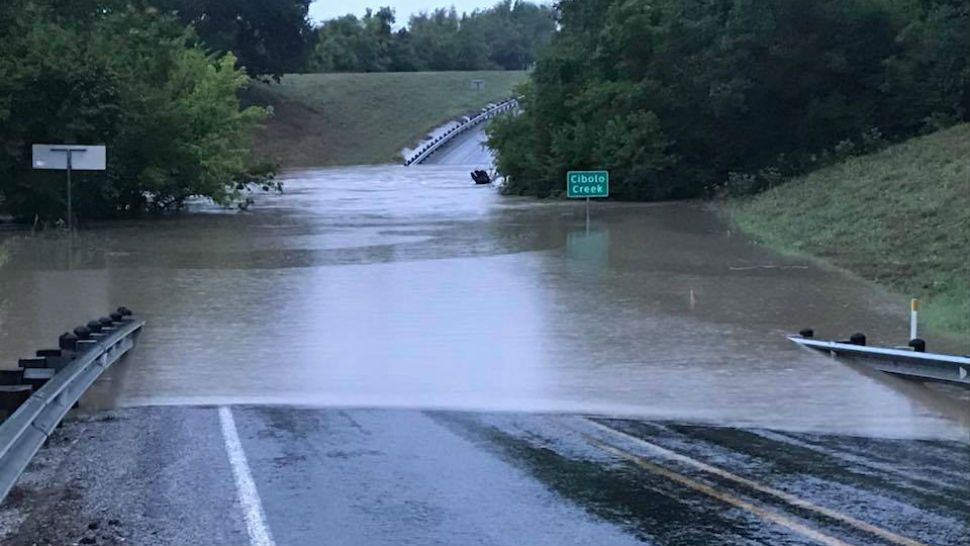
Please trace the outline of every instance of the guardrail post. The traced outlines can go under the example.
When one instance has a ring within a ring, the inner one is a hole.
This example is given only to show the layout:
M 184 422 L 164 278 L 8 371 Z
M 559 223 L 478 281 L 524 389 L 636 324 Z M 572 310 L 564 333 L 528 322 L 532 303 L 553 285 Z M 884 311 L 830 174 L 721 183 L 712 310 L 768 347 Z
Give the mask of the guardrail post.
M 24 368 L 16 368 L 14 369 L 0 369 L 0 386 L 15 385 L 22 384 L 23 380 Z
M 109 316 L 76 328 L 73 333 L 62 334 L 58 341 L 59 349 L 45 349 L 36 352 L 37 357 L 18 360 L 19 367 L 13 370 L 0 370 L 0 411 L 7 413 L 0 426 L 0 502 L 5 497 L 37 451 L 71 408 L 105 369 L 124 355 L 132 348 L 144 322 L 133 318 L 130 310 L 123 307 Z
M 24 403 L 29 399 L 33 391 L 31 385 L 0 385 L 0 409 L 3 413 L 3 417 L 5 418 L 12 414 Z

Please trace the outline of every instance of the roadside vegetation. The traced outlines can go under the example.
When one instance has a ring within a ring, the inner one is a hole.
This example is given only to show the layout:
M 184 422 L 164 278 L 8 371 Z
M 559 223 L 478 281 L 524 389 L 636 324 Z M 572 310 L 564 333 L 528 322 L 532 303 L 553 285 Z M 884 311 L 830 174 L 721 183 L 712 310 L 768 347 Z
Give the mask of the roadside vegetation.
M 648 2 L 624 0 L 563 0 L 558 3 L 560 29 L 539 56 L 528 85 L 522 87 L 524 113 L 494 122 L 489 137 L 509 193 L 543 196 L 561 194 L 567 169 L 609 169 L 614 198 L 643 200 L 696 197 L 725 192 L 735 195 L 755 193 L 786 178 L 809 172 L 842 157 L 873 151 L 886 145 L 970 119 L 970 5 L 964 0 L 662 0 Z
M 40 221 L 52 224 L 65 220 L 64 173 L 32 170 L 30 160 L 32 143 L 104 144 L 108 149 L 108 172 L 75 172 L 74 210 L 78 219 L 105 218 L 179 209 L 189 198 L 206 197 L 221 204 L 244 202 L 248 188 L 268 187 L 277 165 L 253 152 L 253 135 L 259 140 L 254 148 L 293 166 L 385 162 L 436 124 L 509 95 L 555 30 L 552 7 L 502 0 L 492 8 L 459 15 L 454 9 L 439 9 L 411 17 L 406 28 L 392 30 L 394 12 L 382 7 L 359 19 L 350 15 L 313 27 L 307 17 L 310 0 L 77 0 L 67 3 L 50 0 L 6 0 L 0 14 L 0 213 L 24 222 Z M 411 76 L 386 74 L 369 79 L 354 75 L 282 76 L 309 71 L 415 71 Z M 508 73 L 479 72 L 438 75 L 416 72 L 423 70 L 504 70 Z M 486 89 L 475 93 L 469 88 L 470 79 L 485 79 Z M 277 106 L 276 119 L 270 110 L 260 104 Z M 256 131 L 269 117 L 270 127 Z
M 250 81 L 232 53 L 221 53 L 199 41 L 193 29 L 167 11 L 160 10 L 152 0 L 81 0 L 68 5 L 50 0 L 6 0 L 0 14 L 0 184 L 0 200 L 12 215 L 23 221 L 64 219 L 64 172 L 32 170 L 31 145 L 37 143 L 106 144 L 109 169 L 105 172 L 78 172 L 74 178 L 74 211 L 81 218 L 100 218 L 179 208 L 186 199 L 195 196 L 206 196 L 219 203 L 231 203 L 247 184 L 263 184 L 272 167 L 253 160 L 250 151 L 251 133 L 268 113 L 260 107 L 242 108 L 237 95 Z
M 349 74 L 310 74 L 285 76 L 279 84 L 253 86 L 250 93 L 251 100 L 273 107 L 274 115 L 257 134 L 254 147 L 258 155 L 268 157 L 287 167 L 388 163 L 396 160 L 401 148 L 413 145 L 432 128 L 452 118 L 478 110 L 486 104 L 513 95 L 513 89 L 528 76 L 524 71 L 486 71 L 482 72 L 428 72 Z M 483 80 L 484 88 L 476 91 L 471 85 L 471 80 Z
M 183 26 L 191 27 L 207 50 L 218 54 L 233 53 L 241 67 L 253 78 L 278 78 L 286 73 L 303 71 L 305 64 L 313 31 L 307 19 L 308 8 L 312 0 L 141 0 L 141 3 L 155 8 L 163 13 L 175 15 Z M 104 0 L 71 0 L 71 3 L 88 3 L 105 4 Z
M 525 70 L 534 63 L 539 50 L 549 42 L 555 30 L 554 8 L 525 1 L 501 0 L 494 7 L 459 15 L 454 8 L 441 8 L 411 16 L 405 27 L 394 31 L 395 15 L 392 9 L 385 7 L 367 11 L 361 19 L 351 14 L 324 22 L 312 33 L 312 45 L 307 68 L 308 72 L 374 72 L 472 70 Z
M 929 325 L 970 339 L 970 123 L 961 125 L 895 145 L 874 154 L 848 159 L 750 198 L 729 202 L 728 211 L 741 229 L 780 251 L 811 254 L 890 288 L 904 296 L 925 299 L 921 314 Z

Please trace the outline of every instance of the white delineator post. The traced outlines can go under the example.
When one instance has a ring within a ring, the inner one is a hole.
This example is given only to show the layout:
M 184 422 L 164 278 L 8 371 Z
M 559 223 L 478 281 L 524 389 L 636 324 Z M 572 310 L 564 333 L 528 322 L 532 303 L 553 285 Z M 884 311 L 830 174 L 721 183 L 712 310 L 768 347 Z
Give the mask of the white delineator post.
M 910 340 L 917 339 L 917 334 L 918 314 L 919 300 L 916 298 L 912 298 L 911 301 L 910 329 Z

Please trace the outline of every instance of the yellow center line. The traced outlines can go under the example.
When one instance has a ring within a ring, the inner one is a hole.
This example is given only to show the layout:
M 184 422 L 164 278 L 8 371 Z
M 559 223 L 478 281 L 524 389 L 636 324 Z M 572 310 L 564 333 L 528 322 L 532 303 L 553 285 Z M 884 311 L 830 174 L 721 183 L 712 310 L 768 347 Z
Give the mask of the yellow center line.
M 633 442 L 640 446 L 644 447 L 665 458 L 680 462 L 777 498 L 792 506 L 815 512 L 829 518 L 864 531 L 900 546 L 928 546 L 920 542 L 854 518 L 840 512 L 815 504 L 791 494 L 734 474 L 662 447 L 627 433 L 602 424 L 587 418 L 583 418 L 589 423 L 601 430 Z
M 630 461 L 640 467 L 731 505 L 748 511 L 764 519 L 785 527 L 827 546 L 851 546 L 850 544 L 839 539 L 823 533 L 797 522 L 781 514 L 765 509 L 687 477 L 683 475 L 645 460 L 637 456 L 603 443 L 592 438 L 588 438 L 591 443 L 601 449 L 620 458 Z

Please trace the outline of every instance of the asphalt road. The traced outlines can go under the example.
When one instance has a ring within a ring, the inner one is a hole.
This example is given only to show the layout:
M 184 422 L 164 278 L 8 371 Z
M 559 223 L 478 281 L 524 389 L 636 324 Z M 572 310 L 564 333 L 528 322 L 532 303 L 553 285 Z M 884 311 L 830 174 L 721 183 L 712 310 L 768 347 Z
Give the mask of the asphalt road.
M 481 168 L 487 168 L 492 164 L 493 160 L 491 153 L 485 146 L 486 138 L 484 124 L 458 136 L 431 155 L 423 164 L 430 165 L 466 165 Z
M 340 410 L 246 407 L 161 407 L 117 410 L 73 418 L 56 433 L 0 510 L 3 543 L 17 546 L 53 544 L 224 545 L 547 545 L 707 544 L 970 545 L 970 447 L 959 442 L 876 439 L 601 418 L 574 415 L 494 414 L 399 410 Z

